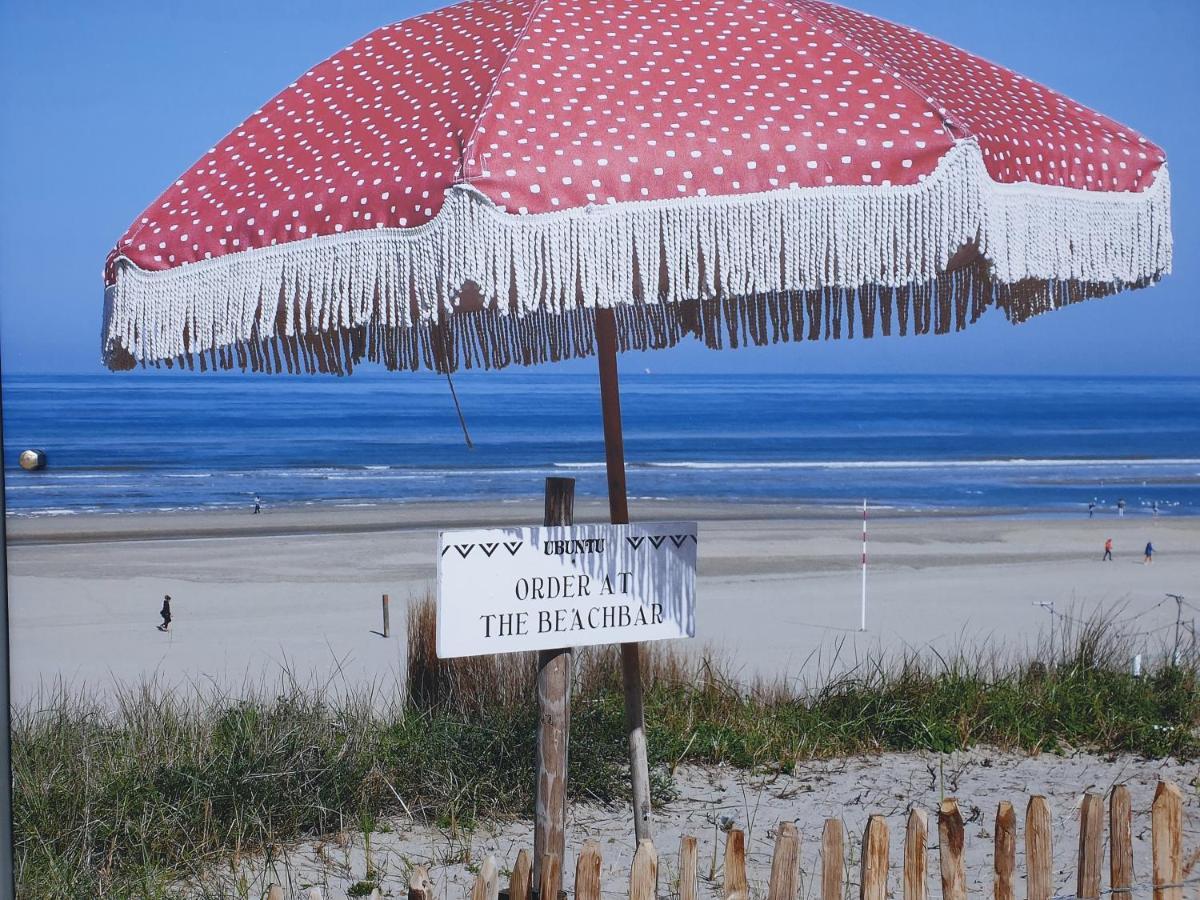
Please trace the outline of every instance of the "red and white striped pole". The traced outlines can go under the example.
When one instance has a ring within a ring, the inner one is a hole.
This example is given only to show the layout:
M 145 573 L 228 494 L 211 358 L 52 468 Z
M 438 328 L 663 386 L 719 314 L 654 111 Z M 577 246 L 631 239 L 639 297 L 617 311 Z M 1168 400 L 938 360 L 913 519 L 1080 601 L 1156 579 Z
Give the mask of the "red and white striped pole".
M 863 506 L 862 535 L 861 592 L 861 604 L 860 631 L 866 631 L 867 594 L 866 590 L 867 568 L 867 524 L 868 510 L 867 501 L 864 497 Z

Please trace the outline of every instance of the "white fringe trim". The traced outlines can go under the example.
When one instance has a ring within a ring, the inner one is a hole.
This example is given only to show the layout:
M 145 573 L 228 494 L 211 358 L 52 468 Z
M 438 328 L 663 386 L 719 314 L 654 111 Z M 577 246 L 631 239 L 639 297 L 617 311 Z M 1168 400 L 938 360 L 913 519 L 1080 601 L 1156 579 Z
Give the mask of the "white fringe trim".
M 118 259 L 115 283 L 107 289 L 103 338 L 104 360 L 112 369 L 159 363 L 278 370 L 345 372 L 365 358 L 393 368 L 495 366 L 591 355 L 591 323 L 596 307 L 616 309 L 623 349 L 671 345 L 689 334 L 714 347 L 753 343 L 853 335 L 856 313 L 861 334 L 890 333 L 894 316 L 899 332 L 960 329 L 995 304 L 1017 321 L 1074 301 L 1153 283 L 1171 270 L 1170 185 L 1165 164 L 1148 190 L 1138 193 L 1094 192 L 1029 184 L 999 185 L 989 178 L 976 142 L 964 139 L 943 158 L 934 172 L 917 185 L 788 189 L 735 197 L 704 197 L 622 204 L 523 216 L 504 213 L 469 185 L 452 187 L 438 216 L 418 228 L 360 231 L 247 251 L 164 271 L 145 271 Z

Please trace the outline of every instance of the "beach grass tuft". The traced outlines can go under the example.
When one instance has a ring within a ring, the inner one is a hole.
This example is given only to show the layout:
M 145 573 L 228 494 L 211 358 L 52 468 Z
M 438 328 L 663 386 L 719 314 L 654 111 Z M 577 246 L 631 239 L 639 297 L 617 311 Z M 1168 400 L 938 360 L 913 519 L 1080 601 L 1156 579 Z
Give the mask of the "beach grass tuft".
M 109 699 L 61 689 L 13 712 L 14 821 L 20 897 L 206 897 L 215 881 L 226 884 L 249 855 L 276 857 L 301 837 L 371 831 L 387 816 L 411 816 L 439 822 L 452 831 L 467 830 L 480 818 L 526 815 L 532 807 L 535 658 L 529 654 L 455 660 L 435 658 L 433 605 L 424 600 L 409 611 L 406 683 L 402 690 L 367 687 L 338 691 L 306 684 L 285 671 L 276 683 L 230 693 L 210 687 L 176 691 L 151 683 Z M 682 764 L 719 764 L 786 772 L 808 759 L 884 751 L 949 752 L 981 744 L 1030 752 L 1063 752 L 1073 748 L 1187 759 L 1200 758 L 1200 668 L 1195 658 L 1174 659 L 1169 649 L 1146 661 L 1141 678 L 1129 674 L 1129 658 L 1147 647 L 1108 616 L 1064 628 L 1025 654 L 971 651 L 829 662 L 831 676 L 807 685 L 784 681 L 742 683 L 720 659 L 708 653 L 688 655 L 673 645 L 649 645 L 643 657 L 652 788 L 660 800 L 670 796 L 673 770 Z M 605 803 L 625 800 L 628 782 L 618 650 L 598 647 L 576 653 L 569 784 L 575 800 Z

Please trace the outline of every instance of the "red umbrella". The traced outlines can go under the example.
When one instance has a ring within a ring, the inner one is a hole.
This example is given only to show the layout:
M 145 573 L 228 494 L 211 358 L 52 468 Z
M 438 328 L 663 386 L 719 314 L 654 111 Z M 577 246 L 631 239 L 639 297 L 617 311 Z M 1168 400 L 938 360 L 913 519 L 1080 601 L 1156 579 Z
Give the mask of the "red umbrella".
M 1152 283 L 1171 270 L 1170 191 L 1163 151 L 1137 133 L 1037 83 L 916 31 L 817 0 L 471 0 L 378 30 L 311 69 L 214 146 L 135 221 L 107 259 L 103 353 L 111 368 L 159 363 L 343 373 L 364 359 L 395 369 L 491 367 L 600 354 L 613 521 L 627 521 L 614 350 L 666 347 L 692 335 L 710 346 L 961 329 L 993 305 L 1015 321 L 1076 301 Z

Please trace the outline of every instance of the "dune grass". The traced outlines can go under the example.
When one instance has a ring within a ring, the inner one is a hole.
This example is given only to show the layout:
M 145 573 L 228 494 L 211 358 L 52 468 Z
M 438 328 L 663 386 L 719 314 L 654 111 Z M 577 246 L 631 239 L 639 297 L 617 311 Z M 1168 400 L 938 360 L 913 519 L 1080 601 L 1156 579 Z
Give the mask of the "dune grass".
M 181 897 L 180 883 L 200 884 L 203 872 L 230 871 L 245 854 L 273 853 L 306 834 L 372 830 L 382 816 L 409 814 L 464 828 L 480 817 L 522 815 L 531 809 L 534 713 L 530 706 L 535 663 L 530 655 L 438 661 L 433 653 L 433 605 L 421 602 L 409 613 L 407 685 L 403 691 L 313 689 L 284 674 L 278 685 L 230 696 L 211 690 L 169 691 L 150 685 L 108 701 L 64 691 L 14 712 L 13 749 L 17 866 L 21 897 Z M 1127 674 L 1131 652 L 1146 650 L 1112 623 L 1099 620 L 1056 635 L 1057 647 L 1043 646 L 1023 659 L 984 653 L 865 660 L 847 673 L 818 685 L 738 684 L 717 661 L 658 645 L 645 654 L 646 713 L 654 790 L 660 800 L 670 795 L 673 768 L 685 763 L 726 763 L 745 768 L 787 770 L 804 759 L 889 750 L 951 751 L 981 744 L 1028 751 L 1058 751 L 1069 747 L 1150 756 L 1200 757 L 1200 673 L 1195 659 L 1150 661 L 1141 679 Z M 572 722 L 570 788 L 575 799 L 609 802 L 625 799 L 627 780 L 618 656 L 614 647 L 577 653 Z

